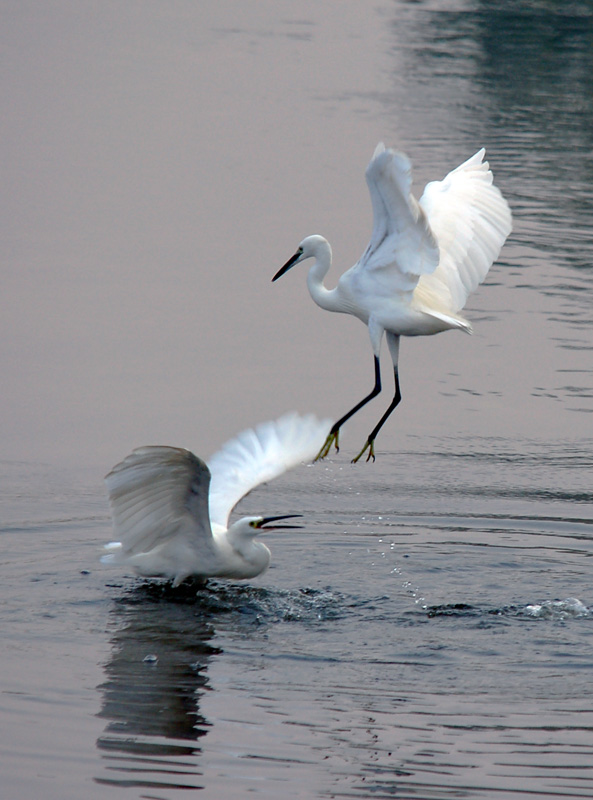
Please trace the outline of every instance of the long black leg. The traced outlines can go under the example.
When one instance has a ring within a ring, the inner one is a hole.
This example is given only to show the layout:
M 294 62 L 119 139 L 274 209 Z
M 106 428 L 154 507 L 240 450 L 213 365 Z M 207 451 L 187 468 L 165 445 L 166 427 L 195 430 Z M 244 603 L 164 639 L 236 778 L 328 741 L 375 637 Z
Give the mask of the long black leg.
M 380 362 L 378 357 L 374 355 L 375 383 L 372 391 L 336 422 L 332 427 L 324 444 L 315 460 L 324 459 L 328 454 L 333 443 L 337 451 L 339 450 L 338 441 L 339 431 L 342 425 L 371 400 L 381 392 L 381 385 Z
M 371 459 L 375 460 L 374 447 L 374 441 L 378 433 L 388 418 L 401 400 L 401 396 L 397 366 L 394 367 L 395 390 L 393 398 L 388 408 L 369 435 L 363 448 L 359 454 L 353 459 L 353 463 L 357 462 L 368 448 L 369 451 L 366 461 Z
M 394 370 L 395 391 L 393 399 L 388 408 L 378 423 L 369 435 L 368 439 L 370 443 L 375 439 L 378 433 L 390 415 L 402 399 L 400 390 L 398 372 L 397 366 Z
M 382 388 L 381 384 L 380 365 L 379 357 L 374 356 L 375 382 L 374 386 L 371 392 L 344 415 L 332 426 L 330 433 L 337 433 L 344 423 L 349 419 L 365 405 L 380 393 Z

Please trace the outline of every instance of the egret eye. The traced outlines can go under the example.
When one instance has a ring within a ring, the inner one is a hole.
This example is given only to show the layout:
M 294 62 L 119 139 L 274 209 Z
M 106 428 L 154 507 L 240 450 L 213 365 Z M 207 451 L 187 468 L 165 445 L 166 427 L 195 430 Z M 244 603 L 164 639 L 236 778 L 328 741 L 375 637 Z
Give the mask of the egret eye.
M 258 520 L 253 520 L 249 522 L 249 526 L 254 528 L 258 528 L 259 527 Z

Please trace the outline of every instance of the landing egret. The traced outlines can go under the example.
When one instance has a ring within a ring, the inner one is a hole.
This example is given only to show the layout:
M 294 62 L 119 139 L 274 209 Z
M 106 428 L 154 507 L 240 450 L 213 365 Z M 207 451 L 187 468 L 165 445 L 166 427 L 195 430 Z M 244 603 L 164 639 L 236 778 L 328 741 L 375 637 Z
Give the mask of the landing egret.
M 174 588 L 191 576 L 242 579 L 252 578 L 264 572 L 270 564 L 270 550 L 254 537 L 263 531 L 292 525 L 273 525 L 273 523 L 301 515 L 246 516 L 228 526 L 230 513 L 239 500 L 260 483 L 271 480 L 303 461 L 312 460 L 327 435 L 332 421 L 290 413 L 275 421 L 263 423 L 238 435 L 213 455 L 207 464 L 187 450 L 175 447 L 151 446 L 136 449 L 109 472 L 105 479 L 109 496 L 115 532 L 122 540 L 107 544 L 101 561 L 131 566 L 143 576 L 162 576 L 173 580 Z
M 497 188 L 482 149 L 447 175 L 443 180 L 428 183 L 418 202 L 411 193 L 411 164 L 406 155 L 387 149 L 380 142 L 365 172 L 375 218 L 371 239 L 359 262 L 341 276 L 336 287 L 330 290 L 322 283 L 332 263 L 332 249 L 326 239 L 318 235 L 309 236 L 301 242 L 296 252 L 274 276 L 274 282 L 295 265 L 309 258 L 315 259 L 306 280 L 312 298 L 322 309 L 354 315 L 367 325 L 374 357 L 375 384 L 373 390 L 335 423 L 316 458 L 325 458 L 334 444 L 337 452 L 339 431 L 343 424 L 381 391 L 380 348 L 384 332 L 394 367 L 395 392 L 389 407 L 369 435 L 355 462 L 368 450 L 367 460 L 375 460 L 374 443 L 377 434 L 401 399 L 398 371 L 399 337 L 429 335 L 452 329 L 473 332 L 470 323 L 459 314 L 469 295 L 484 279 L 512 229 L 511 213 L 507 203 Z

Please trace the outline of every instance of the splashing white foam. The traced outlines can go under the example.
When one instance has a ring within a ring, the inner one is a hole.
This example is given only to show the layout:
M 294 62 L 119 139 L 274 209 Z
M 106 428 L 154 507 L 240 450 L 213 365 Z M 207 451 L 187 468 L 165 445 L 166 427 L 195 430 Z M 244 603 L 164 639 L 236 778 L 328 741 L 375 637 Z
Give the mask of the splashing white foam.
M 591 610 L 577 598 L 568 598 L 563 600 L 546 601 L 540 604 L 534 604 L 526 606 L 524 610 L 526 615 L 537 618 L 548 618 L 581 617 L 591 615 Z

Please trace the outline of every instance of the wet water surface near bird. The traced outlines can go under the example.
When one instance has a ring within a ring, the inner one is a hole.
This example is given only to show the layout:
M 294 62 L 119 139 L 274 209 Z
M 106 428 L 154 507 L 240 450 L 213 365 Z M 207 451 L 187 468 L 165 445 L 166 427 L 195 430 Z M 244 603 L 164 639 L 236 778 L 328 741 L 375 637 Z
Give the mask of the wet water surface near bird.
M 73 484 L 85 496 L 80 480 L 62 484 L 62 515 L 39 520 L 17 519 L 4 531 L 6 569 L 3 584 L 4 665 L 3 720 L 13 733 L 6 745 L 3 770 L 7 787 L 23 798 L 43 784 L 49 797 L 73 797 L 83 784 L 93 797 L 102 790 L 131 788 L 138 797 L 173 797 L 189 787 L 205 787 L 207 796 L 231 796 L 238 790 L 258 796 L 401 797 L 499 796 L 520 793 L 582 798 L 591 794 L 593 626 L 590 573 L 593 498 L 589 440 L 552 446 L 530 441 L 435 439 L 430 448 L 386 455 L 369 471 L 335 462 L 302 468 L 253 493 L 240 505 L 243 514 L 261 507 L 303 512 L 308 528 L 265 536 L 274 556 L 270 571 L 249 585 L 215 581 L 176 589 L 95 567 L 97 544 L 109 534 L 99 492 L 74 508 L 65 495 Z
M 3 342 L 1 570 L 0 793 L 10 799 L 148 798 L 213 797 L 583 798 L 593 796 L 593 430 L 591 178 L 592 83 L 591 12 L 588 3 L 568 3 L 558 12 L 533 3 L 403 2 L 302 4 L 290 11 L 281 4 L 228 1 L 197 11 L 194 3 L 106 5 L 73 16 L 67 3 L 16 5 L 1 34 L 15 68 L 8 83 L 6 228 Z M 514 212 L 514 230 L 499 259 L 464 311 L 476 331 L 401 340 L 402 402 L 376 441 L 377 463 L 349 464 L 389 401 L 389 361 L 384 362 L 385 392 L 343 428 L 340 453 L 257 488 L 236 509 L 241 514 L 303 514 L 303 529 L 263 534 L 273 556 L 269 571 L 248 583 L 213 581 L 172 587 L 99 564 L 100 547 L 113 537 L 102 476 L 134 447 L 147 444 L 183 445 L 205 458 L 239 430 L 293 409 L 336 418 L 372 388 L 372 357 L 365 328 L 356 320 L 319 311 L 308 296 L 303 266 L 272 286 L 271 279 L 306 234 L 323 233 L 335 248 L 328 286 L 363 253 L 372 226 L 364 169 L 379 139 L 409 154 L 417 192 L 484 146 L 497 183 Z

